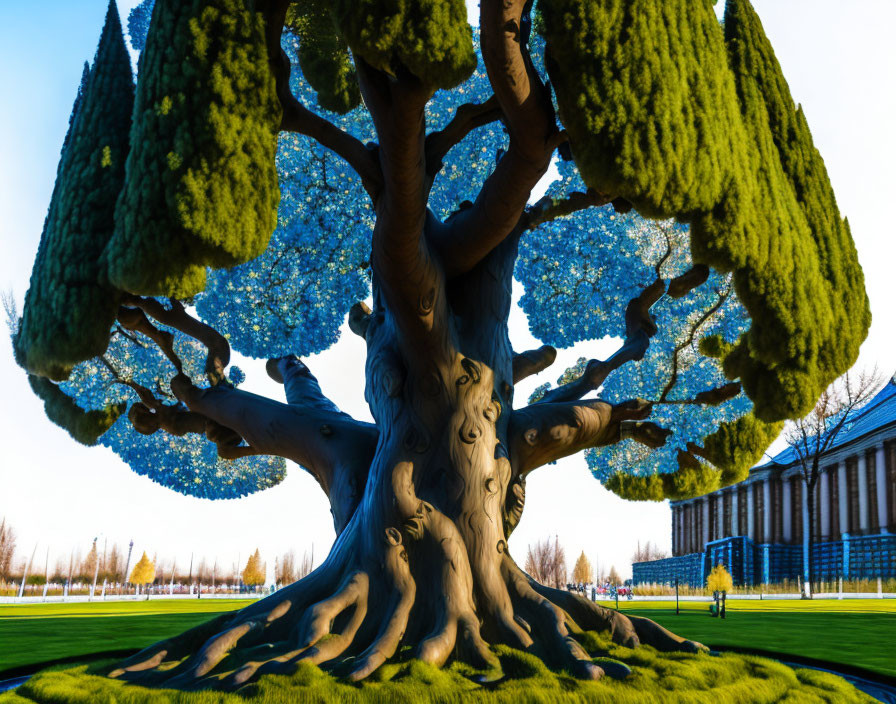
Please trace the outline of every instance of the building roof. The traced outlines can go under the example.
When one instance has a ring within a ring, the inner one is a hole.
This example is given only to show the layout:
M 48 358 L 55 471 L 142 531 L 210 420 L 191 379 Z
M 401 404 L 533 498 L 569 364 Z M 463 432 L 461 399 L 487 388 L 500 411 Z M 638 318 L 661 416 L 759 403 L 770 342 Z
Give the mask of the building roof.
M 845 445 L 889 424 L 896 422 L 896 374 L 884 387 L 847 422 L 825 454 Z M 763 469 L 775 466 L 787 466 L 797 461 L 797 455 L 793 448 L 788 447 L 765 464 L 755 467 L 754 470 Z

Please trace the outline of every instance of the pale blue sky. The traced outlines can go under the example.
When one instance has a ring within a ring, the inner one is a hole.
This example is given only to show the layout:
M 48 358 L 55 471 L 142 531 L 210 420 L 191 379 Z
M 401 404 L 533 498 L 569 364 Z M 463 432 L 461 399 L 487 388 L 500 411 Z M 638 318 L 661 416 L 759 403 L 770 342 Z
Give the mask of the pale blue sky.
M 53 555 L 67 555 L 74 546 L 85 548 L 99 532 L 120 543 L 135 539 L 135 551 L 156 552 L 184 564 L 193 549 L 227 565 L 259 546 L 271 566 L 275 554 L 290 548 L 309 549 L 314 542 L 317 562 L 334 539 L 327 504 L 317 484 L 293 466 L 286 481 L 271 490 L 238 501 L 212 502 L 180 496 L 133 473 L 107 449 L 80 447 L 46 419 L 4 341 L 0 340 L 0 514 L 8 517 L 19 532 L 20 555 L 38 545 L 40 569 L 47 544 Z M 874 317 L 870 336 L 862 349 L 861 365 L 878 364 L 889 375 L 896 367 L 896 314 L 893 309 L 896 239 L 890 210 L 895 191 L 896 138 L 891 127 L 896 109 L 896 51 L 890 34 L 896 22 L 896 4 L 889 0 L 844 3 L 831 0 L 755 0 L 796 99 L 804 105 L 817 145 L 825 157 L 843 214 L 848 215 L 865 272 Z M 93 57 L 106 6 L 101 0 L 56 1 L 34 4 L 0 3 L 0 198 L 0 288 L 11 288 L 19 303 L 23 299 L 55 175 L 57 157 L 84 61 Z M 669 548 L 668 505 L 626 503 L 609 494 L 589 475 L 583 459 L 570 459 L 535 473 L 528 482 L 526 514 L 511 541 L 511 552 L 522 561 L 527 543 L 557 533 L 573 561 L 580 549 L 627 574 L 635 540 L 653 540 Z M 308 361 L 330 395 L 347 410 L 360 417 L 367 415 L 362 396 L 363 345 L 349 334 L 333 350 Z M 249 375 L 248 388 L 275 396 L 280 388 L 268 382 L 260 365 L 242 364 Z M 602 354 L 593 343 L 566 353 L 545 378 L 556 378 L 566 360 Z M 517 313 L 513 324 L 514 342 L 522 349 L 530 340 L 523 317 Z M 118 3 L 124 20 L 134 2 Z

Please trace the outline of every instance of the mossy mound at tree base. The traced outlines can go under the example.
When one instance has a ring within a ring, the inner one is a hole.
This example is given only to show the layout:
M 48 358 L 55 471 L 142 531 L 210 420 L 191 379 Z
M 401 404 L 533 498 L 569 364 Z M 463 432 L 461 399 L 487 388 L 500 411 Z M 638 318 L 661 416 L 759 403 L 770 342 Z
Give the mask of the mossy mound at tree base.
M 504 674 L 499 678 L 458 663 L 441 669 L 413 660 L 385 665 L 364 683 L 352 684 L 308 664 L 302 664 L 292 676 L 265 676 L 233 693 L 210 690 L 192 692 L 144 688 L 104 677 L 116 664 L 109 661 L 41 672 L 15 691 L 0 695 L 0 704 L 50 703 L 55 704 L 201 704 L 219 704 L 356 703 L 479 702 L 486 704 L 577 702 L 626 704 L 649 702 L 726 703 L 870 703 L 876 701 L 835 675 L 807 669 L 796 669 L 766 658 L 726 653 L 717 657 L 707 654 L 661 653 L 647 646 L 632 650 L 608 644 L 601 636 L 588 633 L 581 638 L 583 645 L 629 667 L 633 673 L 621 681 L 607 676 L 598 682 L 582 681 L 550 669 L 534 655 L 504 647 L 495 648 Z M 473 679 L 482 676 L 490 682 L 479 684 Z

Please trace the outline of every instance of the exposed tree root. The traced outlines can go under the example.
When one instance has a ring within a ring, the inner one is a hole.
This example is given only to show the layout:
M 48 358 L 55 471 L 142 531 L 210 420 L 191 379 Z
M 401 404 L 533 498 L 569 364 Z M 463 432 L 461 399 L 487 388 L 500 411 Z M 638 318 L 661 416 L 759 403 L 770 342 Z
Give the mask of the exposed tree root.
M 290 674 L 304 661 L 338 672 L 354 682 L 367 678 L 405 646 L 409 655 L 440 667 L 454 657 L 482 670 L 498 670 L 498 661 L 480 630 L 486 624 L 494 642 L 522 648 L 581 679 L 598 679 L 605 674 L 575 637 L 586 631 L 607 632 L 615 643 L 634 648 L 645 643 L 664 651 L 698 652 L 703 646 L 676 636 L 649 619 L 626 616 L 564 591 L 548 588 L 533 581 L 505 554 L 499 568 L 510 610 L 477 608 L 473 596 L 473 574 L 463 541 L 454 523 L 425 503 L 422 536 L 410 546 L 412 560 L 397 529 L 387 529 L 380 563 L 367 566 L 354 550 L 336 551 L 354 559 L 330 559 L 312 575 L 237 613 L 224 616 L 148 648 L 122 663 L 110 676 L 144 685 L 186 689 L 216 688 L 235 689 L 265 674 Z M 488 614 L 481 625 L 479 614 Z

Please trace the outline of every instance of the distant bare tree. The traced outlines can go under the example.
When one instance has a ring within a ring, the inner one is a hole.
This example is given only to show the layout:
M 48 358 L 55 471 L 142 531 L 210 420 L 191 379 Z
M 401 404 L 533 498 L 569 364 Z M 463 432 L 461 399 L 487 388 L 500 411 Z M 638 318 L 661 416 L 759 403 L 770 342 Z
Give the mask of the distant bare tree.
M 296 554 L 295 550 L 291 550 L 280 557 L 275 567 L 275 574 L 276 582 L 283 586 L 288 585 L 304 577 L 312 571 L 312 558 L 307 551 L 304 552 L 301 562 L 297 562 Z
M 524 570 L 537 581 L 550 587 L 561 588 L 565 585 L 567 572 L 565 556 L 565 551 L 559 544 L 557 536 L 553 542 L 548 538 L 529 546 Z
M 613 585 L 617 585 L 622 583 L 622 579 L 615 567 L 611 565 L 608 577 L 609 582 Z
M 821 457 L 829 450 L 867 402 L 876 394 L 882 383 L 881 375 L 875 367 L 869 372 L 864 371 L 857 374 L 846 373 L 825 390 L 813 409 L 807 416 L 789 423 L 784 433 L 788 444 L 795 452 L 805 487 L 808 523 L 805 539 L 809 547 L 807 553 L 808 597 L 812 596 L 811 587 L 814 577 L 814 566 L 811 547 L 816 539 L 814 526 L 816 509 L 814 493 L 820 474 Z
M 4 517 L 0 522 L 0 578 L 6 579 L 10 576 L 16 544 L 16 537 L 13 528 L 9 525 Z
M 667 558 L 669 554 L 662 550 L 657 546 L 648 541 L 642 546 L 638 540 L 636 550 L 632 557 L 632 562 L 644 562 Z

